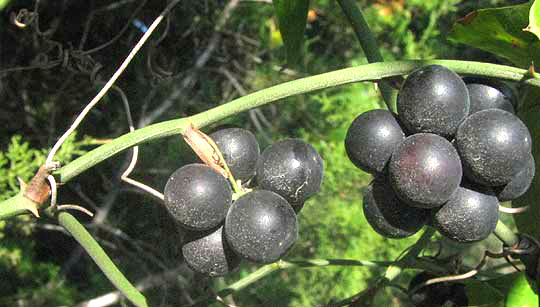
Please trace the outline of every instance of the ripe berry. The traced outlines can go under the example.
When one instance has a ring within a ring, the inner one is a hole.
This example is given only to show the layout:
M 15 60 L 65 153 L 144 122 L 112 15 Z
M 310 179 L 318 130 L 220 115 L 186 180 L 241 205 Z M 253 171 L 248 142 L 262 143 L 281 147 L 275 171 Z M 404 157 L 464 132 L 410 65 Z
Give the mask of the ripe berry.
M 427 221 L 431 210 L 412 207 L 399 200 L 393 191 L 391 187 L 382 176 L 376 178 L 368 187 L 363 199 L 363 210 L 367 221 L 376 232 L 383 236 L 390 238 L 402 238 L 410 236 L 414 234 L 422 228 Z
M 464 82 L 457 74 L 443 66 L 437 65 L 430 65 L 414 71 L 407 77 L 400 90 L 397 99 L 397 107 L 399 116 L 407 130 L 411 133 L 427 132 L 436 134 L 449 138 L 454 135 L 457 128 L 462 121 L 466 118 L 469 113 L 469 95 Z
M 507 111 L 511 113 L 515 113 L 512 101 L 512 91 L 508 86 L 501 82 L 495 80 L 485 79 L 479 79 L 464 79 L 469 93 L 470 103 L 470 110 L 469 115 L 485 109 L 495 108 Z
M 208 166 L 201 164 L 188 164 L 175 171 L 170 177 L 167 182 L 164 191 L 164 199 L 165 205 L 169 212 L 181 226 L 194 230 L 207 230 L 218 226 L 223 220 L 232 201 L 232 191 L 226 179 L 219 173 Z
M 255 175 L 255 169 L 260 153 L 259 145 L 254 135 L 249 130 L 238 128 L 229 128 L 217 131 L 209 135 L 218 146 L 223 155 L 224 158 L 235 179 L 244 182 L 248 180 Z
M 525 168 L 519 172 L 512 178 L 510 182 L 503 186 L 495 188 L 496 195 L 500 202 L 512 200 L 517 198 L 523 195 L 527 191 L 531 184 L 535 174 L 535 161 L 533 155 L 529 154 Z
M 231 251 L 225 240 L 223 232 L 223 225 L 216 230 L 212 230 L 204 232 L 197 232 L 189 233 L 187 241 L 182 247 L 182 251 L 185 262 L 195 272 L 213 277 L 218 276 L 223 276 L 232 271 L 240 264 L 240 258 Z
M 261 155 L 257 165 L 256 176 L 257 183 L 261 189 L 273 191 L 286 199 L 289 203 L 300 204 L 314 194 L 319 191 L 323 177 L 323 160 L 314 148 L 309 144 L 299 139 L 289 139 L 276 142 L 265 149 Z
M 404 140 L 405 136 L 394 114 L 386 110 L 380 109 L 365 112 L 358 116 L 349 127 L 345 141 L 345 148 L 348 156 L 352 163 L 361 169 L 372 174 L 381 173 L 385 167 L 394 149 Z
M 433 226 L 444 236 L 455 241 L 462 243 L 474 242 L 485 239 L 495 229 L 498 219 L 499 207 L 499 203 L 494 193 L 491 189 L 477 186 L 473 187 L 468 184 L 460 187 L 442 207 L 434 213 L 433 220 Z
M 296 240 L 298 235 L 298 228 L 296 215 L 294 211 L 284 198 L 273 192 L 264 190 L 256 190 L 243 195 L 233 203 L 229 210 L 225 220 L 224 228 L 227 241 L 234 252 L 243 258 L 258 263 L 270 263 L 279 260 L 292 246 Z
M 391 184 L 398 197 L 409 205 L 426 209 L 439 206 L 446 202 L 456 190 L 461 182 L 462 174 L 461 162 L 456 150 L 448 140 L 438 135 L 426 133 L 420 133 L 408 137 L 399 145 L 393 153 L 389 163 L 389 176 Z
M 531 136 L 525 124 L 517 117 L 509 112 L 498 109 L 488 109 L 472 114 L 460 125 L 456 134 L 456 146 L 462 160 L 465 174 L 471 181 L 488 186 L 498 186 L 507 184 L 517 173 L 524 169 L 531 150 Z

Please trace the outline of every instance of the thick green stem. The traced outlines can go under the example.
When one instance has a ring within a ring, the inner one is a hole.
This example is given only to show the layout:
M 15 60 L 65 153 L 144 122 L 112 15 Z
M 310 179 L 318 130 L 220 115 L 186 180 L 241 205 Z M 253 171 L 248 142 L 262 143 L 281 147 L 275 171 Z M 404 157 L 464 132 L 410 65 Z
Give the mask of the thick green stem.
M 70 214 L 66 212 L 60 212 L 58 215 L 59 224 L 65 228 L 86 251 L 106 276 L 120 292 L 126 296 L 131 302 L 137 306 L 145 307 L 148 306 L 146 299 L 125 277 L 116 266 L 101 247 L 81 224 Z
M 502 241 L 504 245 L 509 247 L 513 246 L 519 242 L 519 237 L 500 220 L 499 220 L 493 233 L 498 239 Z
M 347 18 L 354 30 L 357 38 L 366 57 L 369 63 L 384 62 L 383 58 L 379 50 L 375 37 L 369 27 L 361 11 L 354 0 L 337 0 Z M 379 89 L 389 111 L 392 110 L 395 98 L 395 92 L 390 85 L 385 82 L 379 82 Z
M 6 219 L 14 216 L 26 213 L 33 212 L 37 212 L 37 205 L 32 201 L 22 195 L 22 193 L 20 193 L 0 203 L 0 220 Z
M 540 79 L 527 79 L 527 71 L 513 67 L 479 62 L 447 60 L 410 60 L 406 61 L 400 61 L 368 64 L 304 78 L 280 84 L 242 97 L 191 117 L 163 122 L 148 126 L 118 137 L 111 142 L 98 147 L 61 168 L 55 174 L 60 182 L 65 183 L 87 169 L 116 154 L 130 147 L 159 138 L 182 133 L 190 120 L 199 128 L 219 121 L 230 116 L 291 96 L 355 82 L 380 80 L 384 78 L 407 74 L 417 68 L 431 64 L 437 64 L 445 66 L 459 74 L 491 77 L 516 81 L 526 79 L 525 83 L 540 87 Z

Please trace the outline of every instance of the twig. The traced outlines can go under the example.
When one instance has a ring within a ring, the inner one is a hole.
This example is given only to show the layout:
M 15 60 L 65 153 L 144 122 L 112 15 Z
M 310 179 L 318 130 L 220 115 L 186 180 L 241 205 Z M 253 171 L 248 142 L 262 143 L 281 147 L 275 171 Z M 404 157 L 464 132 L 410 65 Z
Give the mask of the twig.
M 101 99 L 108 91 L 120 76 L 128 65 L 163 19 L 165 14 L 181 0 L 174 0 L 169 4 L 150 26 L 147 32 L 145 32 L 143 36 L 131 51 L 121 65 L 105 85 L 83 110 L 76 119 L 72 125 L 60 138 L 55 144 L 47 156 L 46 162 L 52 162 L 56 153 L 60 147 L 65 141 L 75 130 L 89 112 Z

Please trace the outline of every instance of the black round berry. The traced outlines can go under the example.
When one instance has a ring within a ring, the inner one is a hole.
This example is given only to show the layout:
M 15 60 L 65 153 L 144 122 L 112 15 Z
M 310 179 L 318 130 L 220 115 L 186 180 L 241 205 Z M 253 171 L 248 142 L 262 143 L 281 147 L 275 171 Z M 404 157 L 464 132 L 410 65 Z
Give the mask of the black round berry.
M 462 169 L 460 159 L 456 150 L 448 140 L 438 135 L 426 133 L 420 133 L 408 137 L 396 148 L 389 162 L 389 176 L 391 184 L 398 197 L 410 205 L 427 209 L 439 206 L 448 200 L 458 187 L 462 178 Z
M 232 204 L 227 215 L 224 228 L 227 241 L 234 252 L 243 258 L 258 263 L 270 263 L 279 260 L 292 246 L 296 240 L 298 235 L 298 230 L 296 214 L 292 208 L 286 200 L 274 192 L 263 190 L 257 190 L 248 193 L 242 196 Z
M 188 236 L 187 241 L 182 247 L 182 254 L 187 265 L 194 271 L 200 274 L 211 276 L 223 276 L 237 268 L 240 262 L 240 258 L 229 248 L 224 237 L 223 230 L 223 225 L 216 230 L 212 230 L 203 232 L 191 233 Z
M 170 177 L 167 182 L 164 191 L 164 199 L 165 205 L 170 213 L 180 225 L 186 228 L 194 230 L 207 230 L 218 226 L 223 220 L 232 201 L 232 191 L 230 186 L 226 179 L 219 173 L 208 166 L 201 164 L 188 164 L 175 171 Z
M 465 174 L 471 181 L 488 186 L 498 186 L 507 184 L 517 173 L 524 169 L 531 150 L 531 135 L 524 123 L 517 117 L 509 112 L 498 109 L 488 109 L 472 114 L 460 125 L 456 134 L 456 146 L 462 160 Z
M 217 131 L 209 135 L 221 151 L 226 162 L 235 179 L 244 182 L 248 180 L 255 175 L 255 170 L 260 152 L 259 145 L 254 135 L 249 130 L 238 128 L 230 128 Z
M 503 186 L 495 188 L 496 195 L 500 202 L 508 201 L 513 200 L 523 195 L 527 191 L 531 184 L 535 174 L 535 161 L 533 155 L 529 154 L 525 168 L 519 172 L 512 178 L 510 182 Z
M 438 230 L 442 235 L 452 240 L 462 243 L 475 242 L 487 238 L 493 231 L 497 225 L 499 209 L 499 203 L 494 193 L 491 189 L 478 186 L 472 186 L 468 184 L 463 185 L 454 194 L 439 210 L 435 211 L 432 220 L 434 228 Z
M 374 230 L 381 235 L 390 238 L 404 238 L 413 235 L 421 229 L 427 221 L 430 214 L 430 210 L 413 207 L 406 204 L 397 198 L 391 187 L 382 176 L 378 176 L 368 187 L 363 198 L 363 211 L 367 221 Z
M 348 156 L 352 163 L 359 168 L 372 174 L 381 173 L 385 167 L 393 151 L 404 139 L 405 135 L 398 123 L 394 114 L 386 110 L 378 109 L 365 112 L 360 115 L 353 121 L 348 130 L 345 140 L 345 148 Z
M 506 95 L 500 88 L 503 84 L 498 87 L 493 85 L 497 83 L 490 84 L 480 83 L 467 83 L 467 88 L 469 93 L 470 103 L 470 110 L 469 115 L 485 109 L 489 109 L 493 108 L 500 109 L 513 113 L 515 113 L 511 98 Z
M 406 79 L 399 92 L 397 100 L 397 106 L 399 117 L 409 132 L 414 133 L 425 132 L 437 134 L 447 138 L 453 136 L 460 123 L 466 118 L 469 113 L 469 95 L 464 82 L 457 74 L 443 66 L 437 65 L 430 65 L 413 71 Z
M 275 143 L 266 148 L 261 155 L 257 165 L 256 176 L 257 183 L 261 189 L 272 191 L 280 195 L 290 202 L 297 204 L 301 203 L 319 191 L 323 178 L 323 160 L 314 148 L 309 144 L 299 139 L 287 139 Z

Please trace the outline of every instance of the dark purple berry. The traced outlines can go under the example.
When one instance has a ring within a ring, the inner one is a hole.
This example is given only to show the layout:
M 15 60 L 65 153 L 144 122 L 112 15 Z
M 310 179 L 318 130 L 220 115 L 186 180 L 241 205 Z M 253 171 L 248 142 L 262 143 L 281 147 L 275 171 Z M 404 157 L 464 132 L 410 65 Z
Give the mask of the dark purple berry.
M 255 170 L 260 152 L 259 145 L 254 135 L 249 130 L 238 128 L 229 128 L 217 131 L 209 135 L 216 144 L 222 153 L 225 160 L 235 179 L 244 182 L 248 180 L 255 175 Z
M 285 198 L 288 202 L 297 204 L 301 203 L 319 191 L 323 178 L 323 160 L 314 148 L 309 144 L 299 139 L 289 139 L 276 142 L 265 149 L 261 155 L 257 165 L 256 178 L 258 185 L 261 189 L 273 191 Z
M 290 249 L 297 239 L 298 233 L 297 217 L 293 209 L 285 199 L 274 192 L 263 190 L 257 190 L 248 193 L 242 196 L 232 204 L 227 215 L 224 228 L 227 241 L 234 252 L 243 258 L 258 263 L 271 263 L 278 260 Z
M 398 197 L 412 206 L 429 209 L 444 204 L 458 188 L 462 178 L 462 169 L 460 159 L 456 150 L 449 141 L 438 135 L 426 133 L 420 133 L 408 137 L 396 148 L 390 160 L 389 167 L 389 175 L 391 184 Z
M 353 121 L 348 130 L 345 141 L 345 147 L 348 157 L 354 165 L 363 170 L 372 174 L 381 173 L 389 160 L 394 149 L 405 139 L 405 135 L 396 119 L 395 115 L 387 110 L 378 109 L 365 112 L 360 115 Z
M 223 230 L 223 225 L 216 230 L 212 230 L 204 232 L 190 233 L 186 242 L 182 247 L 182 254 L 187 265 L 194 271 L 200 274 L 211 276 L 223 276 L 237 268 L 240 262 L 240 258 L 229 248 L 224 237 Z
M 472 114 L 460 125 L 456 134 L 456 146 L 462 160 L 465 174 L 469 180 L 483 185 L 494 186 L 506 185 L 516 174 L 525 168 L 531 149 L 531 135 L 524 123 L 517 117 L 509 112 L 498 109 L 488 109 Z
M 447 138 L 452 137 L 460 123 L 466 118 L 469 113 L 469 95 L 464 82 L 457 74 L 443 66 L 437 65 L 430 65 L 418 69 L 409 74 L 402 86 L 398 94 L 397 103 L 398 115 L 406 128 L 411 133 L 415 133 L 424 132 L 437 134 Z
M 376 178 L 368 187 L 363 198 L 363 211 L 367 221 L 374 230 L 381 235 L 390 238 L 404 238 L 413 235 L 421 229 L 427 221 L 430 214 L 430 210 L 413 207 L 406 204 L 397 198 L 391 187 L 382 176 Z
M 207 230 L 218 226 L 223 220 L 232 201 L 232 191 L 230 186 L 226 179 L 219 173 L 208 166 L 201 164 L 188 164 L 175 171 L 170 177 L 167 182 L 164 191 L 164 199 L 165 205 L 169 212 L 180 225 L 188 229 L 195 230 Z
M 488 188 L 484 188 L 477 186 L 465 185 L 458 188 L 456 192 L 441 208 L 434 213 L 432 221 L 434 228 L 438 230 L 442 235 L 450 239 L 461 243 L 476 242 L 487 238 L 493 231 L 497 225 L 499 210 L 499 203 L 493 191 Z
M 479 83 L 477 81 L 474 83 L 467 83 L 467 88 L 469 93 L 470 103 L 470 110 L 469 115 L 485 109 L 489 109 L 493 108 L 505 110 L 511 113 L 515 113 L 511 97 L 507 96 L 500 88 L 506 85 L 502 83 L 489 82 Z
M 501 202 L 513 200 L 523 195 L 527 191 L 531 184 L 535 174 L 535 161 L 533 155 L 529 154 L 525 168 L 514 176 L 509 183 L 501 187 L 496 187 L 495 190 L 498 199 Z

